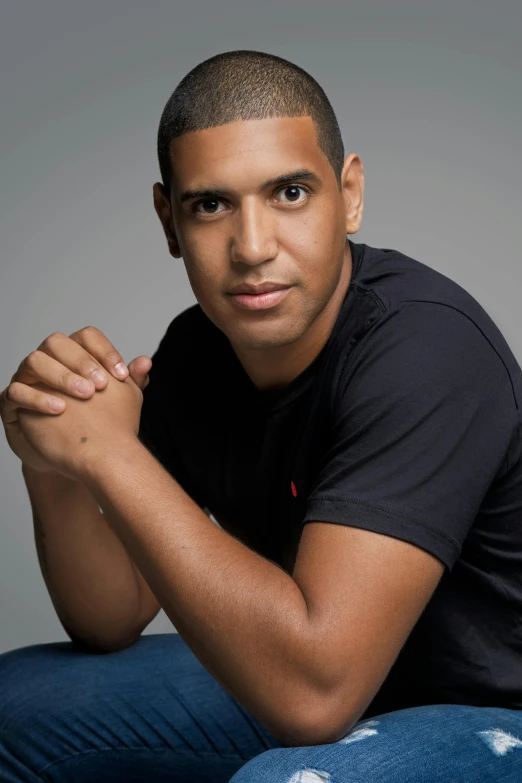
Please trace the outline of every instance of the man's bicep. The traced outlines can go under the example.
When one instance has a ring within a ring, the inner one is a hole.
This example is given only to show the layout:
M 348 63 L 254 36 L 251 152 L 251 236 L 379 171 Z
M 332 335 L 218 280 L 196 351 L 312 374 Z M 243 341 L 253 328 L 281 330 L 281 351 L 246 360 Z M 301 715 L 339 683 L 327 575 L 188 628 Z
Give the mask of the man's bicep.
M 366 709 L 383 683 L 399 653 L 430 599 L 444 572 L 444 564 L 430 553 L 398 538 L 350 526 L 347 518 L 345 526 L 321 521 L 309 521 L 304 528 L 292 577 L 303 593 L 308 607 L 310 630 L 313 639 L 309 646 L 309 669 L 316 672 L 318 690 L 322 690 L 329 705 L 332 723 L 339 732 L 348 731 Z

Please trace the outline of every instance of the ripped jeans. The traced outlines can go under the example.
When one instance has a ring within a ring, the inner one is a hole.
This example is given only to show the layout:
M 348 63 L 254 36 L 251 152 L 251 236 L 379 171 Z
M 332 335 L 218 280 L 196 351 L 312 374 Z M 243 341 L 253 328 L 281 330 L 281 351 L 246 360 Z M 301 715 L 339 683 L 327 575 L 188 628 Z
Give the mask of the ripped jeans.
M 344 738 L 335 743 L 285 748 L 210 675 L 177 633 L 146 635 L 124 650 L 103 655 L 81 651 L 68 641 L 27 646 L 0 654 L 0 781 L 7 783 L 76 783 L 109 782 L 142 783 L 336 783 L 522 783 L 522 710 L 443 704 L 402 709 L 359 721 Z

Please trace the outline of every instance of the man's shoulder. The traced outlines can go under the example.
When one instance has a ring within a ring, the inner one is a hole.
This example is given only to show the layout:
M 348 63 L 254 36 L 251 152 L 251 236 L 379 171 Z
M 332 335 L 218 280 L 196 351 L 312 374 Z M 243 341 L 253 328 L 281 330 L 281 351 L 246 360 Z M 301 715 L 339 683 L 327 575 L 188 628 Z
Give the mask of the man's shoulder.
M 489 317 L 483 307 L 468 290 L 433 266 L 396 249 L 374 247 L 367 245 L 361 245 L 361 260 L 354 282 L 361 290 L 371 290 L 381 301 L 383 309 L 389 311 L 409 302 L 419 302 L 438 303 L 459 309 L 469 316 L 479 318 Z
M 151 357 L 157 372 L 163 377 L 167 375 L 178 379 L 183 378 L 185 383 L 190 377 L 195 380 L 199 374 L 207 375 L 211 369 L 208 363 L 218 358 L 223 349 L 223 337 L 222 333 L 205 314 L 200 305 L 196 303 L 178 313 L 168 324 L 156 350 Z
M 491 344 L 498 353 L 506 357 L 511 353 L 506 341 L 499 328 L 483 305 L 462 285 L 433 267 L 396 249 L 378 248 L 363 245 L 362 259 L 359 263 L 354 285 L 362 294 L 370 294 L 379 304 L 381 321 L 409 306 L 410 319 L 418 318 L 419 323 L 426 322 L 436 317 L 442 319 L 446 317 L 457 325 L 463 319 L 468 320 Z M 460 314 L 460 318 L 451 318 L 451 311 Z M 398 323 L 405 319 L 398 319 Z
M 184 337 L 183 344 L 186 345 L 187 341 L 196 340 L 208 329 L 208 324 L 209 320 L 197 301 L 195 304 L 186 308 L 174 316 L 167 327 L 165 335 L 169 340 L 176 340 L 181 334 Z
M 222 334 L 204 312 L 199 303 L 195 304 L 181 311 L 171 320 L 160 343 L 167 345 L 171 351 L 189 358 L 194 356 L 195 351 L 205 346 L 219 342 L 219 335 Z
M 500 329 L 480 302 L 464 287 L 433 267 L 395 249 L 358 245 L 358 261 L 353 282 L 354 287 L 363 298 L 371 299 L 374 304 L 374 317 L 368 320 L 361 336 L 369 336 L 368 332 L 374 332 L 376 338 L 366 341 L 367 350 L 379 354 L 388 340 L 409 340 L 414 333 L 424 343 L 428 352 L 452 350 L 457 353 L 472 347 L 486 355 L 493 349 L 509 374 L 519 397 L 522 393 L 522 372 L 517 360 Z

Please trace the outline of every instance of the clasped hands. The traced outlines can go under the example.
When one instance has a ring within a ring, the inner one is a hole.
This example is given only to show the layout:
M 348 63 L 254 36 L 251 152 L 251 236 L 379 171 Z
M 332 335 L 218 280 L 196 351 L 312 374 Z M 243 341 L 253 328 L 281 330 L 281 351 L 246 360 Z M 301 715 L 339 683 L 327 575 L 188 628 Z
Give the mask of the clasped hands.
M 68 336 L 58 332 L 53 333 L 22 361 L 7 387 L 0 393 L 0 413 L 9 445 L 23 463 L 40 472 L 57 472 L 80 482 L 95 463 L 112 449 L 124 449 L 137 438 L 144 388 L 148 385 L 151 360 L 148 356 L 138 356 L 126 367 L 121 356 L 103 333 L 95 327 L 88 326 Z M 62 401 L 62 408 L 54 411 L 50 404 L 54 400 Z M 120 376 L 115 368 L 118 364 L 124 368 Z M 81 380 L 85 385 L 85 390 L 76 386 Z

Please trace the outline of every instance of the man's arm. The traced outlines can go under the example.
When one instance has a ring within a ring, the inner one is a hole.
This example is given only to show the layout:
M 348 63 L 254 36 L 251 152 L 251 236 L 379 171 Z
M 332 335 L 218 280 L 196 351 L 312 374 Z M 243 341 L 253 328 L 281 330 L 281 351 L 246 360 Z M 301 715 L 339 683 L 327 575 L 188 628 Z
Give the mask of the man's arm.
M 334 742 L 354 724 L 352 699 L 340 705 L 339 696 L 347 697 L 346 683 L 350 681 L 350 658 L 341 657 L 341 631 L 345 641 L 371 633 L 383 639 L 392 609 L 382 611 L 386 596 L 374 590 L 374 614 L 366 601 L 364 617 L 353 599 L 339 615 L 334 627 L 326 605 L 318 612 L 319 584 L 333 588 L 326 569 L 317 577 L 318 552 L 307 568 L 298 564 L 301 582 L 309 591 L 313 607 L 290 575 L 214 524 L 138 440 L 123 450 L 108 452 L 88 468 L 84 479 L 102 509 L 108 511 L 110 523 L 146 579 L 171 621 L 195 654 L 220 684 L 252 713 L 285 745 Z M 415 622 L 443 569 L 430 554 L 405 544 L 402 551 L 410 577 L 403 577 L 394 592 L 386 585 L 394 600 L 401 595 L 403 619 L 388 632 L 394 635 L 390 651 L 394 654 Z M 360 564 L 373 572 L 390 557 L 380 538 L 367 531 L 357 531 L 378 542 L 381 561 L 370 558 Z M 373 656 L 380 666 L 372 665 L 371 676 L 383 677 L 384 665 L 392 666 L 388 655 Z M 340 589 L 349 594 L 351 569 L 347 566 Z M 395 548 L 396 562 L 388 565 L 390 576 L 403 568 Z M 356 706 L 360 706 L 361 694 L 358 690 Z M 335 578 L 343 578 L 339 568 Z
M 33 514 L 35 543 L 43 578 L 58 616 L 66 632 L 75 643 L 100 652 L 117 650 L 127 646 L 138 636 L 160 607 L 118 538 L 99 511 L 97 503 L 83 484 L 56 473 L 40 473 L 22 463 L 22 473 L 26 483 Z

